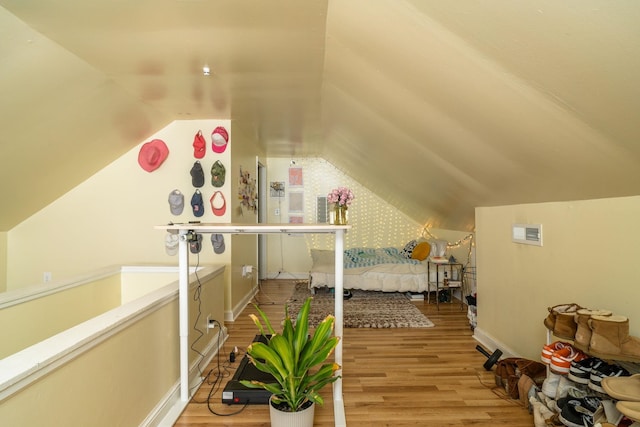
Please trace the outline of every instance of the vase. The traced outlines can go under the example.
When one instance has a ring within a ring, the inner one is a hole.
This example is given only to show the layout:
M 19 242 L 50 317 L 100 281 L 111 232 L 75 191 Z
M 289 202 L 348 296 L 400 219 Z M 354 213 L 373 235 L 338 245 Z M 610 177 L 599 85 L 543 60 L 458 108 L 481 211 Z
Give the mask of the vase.
M 335 225 L 346 225 L 347 223 L 347 206 L 345 205 L 337 205 L 335 208 Z
M 313 427 L 315 408 L 315 404 L 312 403 L 306 408 L 296 412 L 287 412 L 277 409 L 272 403 L 270 398 L 269 402 L 271 426 L 274 427 Z

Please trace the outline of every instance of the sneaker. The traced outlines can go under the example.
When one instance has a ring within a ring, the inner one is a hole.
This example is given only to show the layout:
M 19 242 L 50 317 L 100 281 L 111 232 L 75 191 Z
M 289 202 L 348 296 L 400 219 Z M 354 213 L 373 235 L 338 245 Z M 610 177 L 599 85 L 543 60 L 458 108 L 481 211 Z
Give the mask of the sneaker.
M 591 371 L 599 367 L 604 363 L 600 358 L 591 357 L 577 361 L 572 361 L 568 374 L 568 378 L 573 381 L 579 384 L 587 385 L 589 382 Z
M 588 389 L 586 385 L 576 383 L 568 378 L 568 377 L 564 375 L 560 377 L 558 385 L 556 392 L 556 400 L 567 397 L 576 398 L 580 398 L 584 397 L 589 394 L 587 391 Z
M 613 364 L 603 363 L 600 367 L 596 369 L 592 369 L 588 386 L 592 390 L 605 394 L 605 390 L 602 388 L 601 383 L 602 379 L 606 377 L 617 377 L 630 376 L 630 373 L 625 369 L 617 365 Z
M 561 376 L 550 371 L 547 376 L 543 382 L 541 389 L 543 394 L 551 399 L 555 399 L 559 382 Z
M 578 400 L 581 398 L 577 398 L 570 396 L 564 396 L 566 397 L 559 398 L 555 400 L 555 407 L 553 408 L 556 412 L 560 413 L 567 403 L 573 400 Z
M 543 347 L 541 355 L 541 361 L 549 366 L 553 353 L 571 344 L 564 342 L 560 341 L 556 341 Z
M 563 406 L 560 413 L 560 419 L 565 426 L 572 427 L 577 427 L 594 426 L 594 416 L 597 410 L 600 408 L 602 401 L 599 397 L 593 396 L 587 396 L 581 399 L 572 399 L 567 401 Z
M 553 353 L 551 358 L 550 369 L 554 372 L 560 374 L 568 374 L 572 360 L 578 362 L 587 358 L 588 356 L 579 350 L 576 349 L 569 345 Z
M 548 408 L 552 410 L 557 412 L 556 404 L 556 400 L 547 396 L 540 390 L 537 394 L 537 400 L 539 400 L 544 405 Z
M 554 414 L 547 406 L 534 397 L 532 396 L 529 400 L 532 410 L 534 421 L 534 427 L 547 427 L 547 422 Z

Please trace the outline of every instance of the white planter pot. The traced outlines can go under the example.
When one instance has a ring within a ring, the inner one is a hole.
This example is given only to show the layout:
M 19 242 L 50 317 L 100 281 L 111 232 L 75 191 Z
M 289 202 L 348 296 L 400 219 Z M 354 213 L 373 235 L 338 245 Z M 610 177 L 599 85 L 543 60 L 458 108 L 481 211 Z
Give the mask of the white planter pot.
M 271 398 L 269 402 L 271 425 L 273 427 L 312 427 L 314 420 L 315 404 L 313 404 L 307 408 L 297 412 L 286 412 L 276 409 L 271 403 Z

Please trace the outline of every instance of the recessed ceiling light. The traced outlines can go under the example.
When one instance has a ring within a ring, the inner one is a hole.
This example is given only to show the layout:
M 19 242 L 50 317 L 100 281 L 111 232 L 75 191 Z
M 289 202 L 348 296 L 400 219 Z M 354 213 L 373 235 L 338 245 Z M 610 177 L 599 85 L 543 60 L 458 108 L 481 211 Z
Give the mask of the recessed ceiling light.
M 209 76 L 210 74 L 210 69 L 208 65 L 204 65 L 202 69 L 204 77 L 205 76 Z

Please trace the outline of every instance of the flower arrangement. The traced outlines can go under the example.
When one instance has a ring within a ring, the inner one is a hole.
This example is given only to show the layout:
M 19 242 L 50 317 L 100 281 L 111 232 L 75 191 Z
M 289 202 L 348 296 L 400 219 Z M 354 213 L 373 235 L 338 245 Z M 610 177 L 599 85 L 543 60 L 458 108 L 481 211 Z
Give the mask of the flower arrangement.
M 333 203 L 339 206 L 349 206 L 355 197 L 352 191 L 345 187 L 339 187 L 334 189 L 328 194 L 327 199 L 329 203 Z

